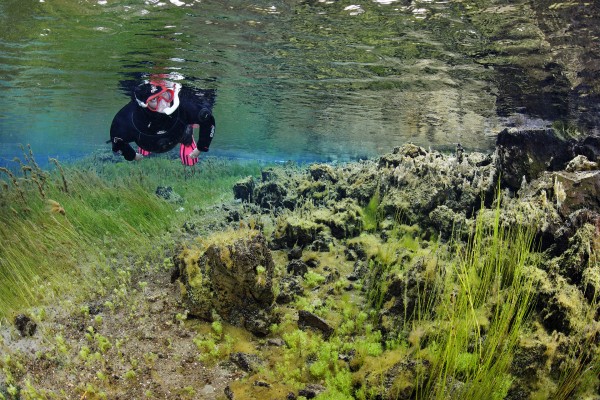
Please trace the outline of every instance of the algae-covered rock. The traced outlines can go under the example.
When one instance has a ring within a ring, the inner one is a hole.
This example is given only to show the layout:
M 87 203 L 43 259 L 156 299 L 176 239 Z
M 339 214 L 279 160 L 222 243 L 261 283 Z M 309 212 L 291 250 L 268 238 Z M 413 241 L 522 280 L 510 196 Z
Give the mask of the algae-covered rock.
M 317 233 L 315 240 L 312 243 L 310 247 L 312 250 L 320 252 L 329 252 L 334 243 L 334 239 L 329 231 L 322 231 Z
M 253 194 L 255 187 L 255 182 L 253 177 L 249 176 L 241 180 L 234 184 L 233 188 L 234 198 L 239 199 L 246 202 L 251 202 L 253 199 Z
M 344 180 L 338 182 L 337 189 L 340 197 L 354 199 L 359 205 L 364 206 L 371 200 L 377 191 L 381 181 L 382 177 L 374 167 L 374 164 L 364 162 L 348 170 Z
M 177 257 L 177 264 L 181 272 L 181 281 L 185 287 L 184 298 L 189 308 L 190 314 L 211 320 L 213 310 L 224 320 L 236 326 L 243 327 L 256 335 L 264 335 L 268 333 L 268 328 L 273 321 L 271 310 L 274 300 L 274 295 L 272 289 L 274 264 L 264 236 L 256 231 L 246 230 L 242 232 L 232 233 L 231 237 L 222 234 L 199 255 L 191 256 L 185 251 Z
M 190 314 L 206 320 L 212 320 L 214 308 L 213 303 L 213 297 L 212 282 L 206 262 L 206 258 L 202 257 L 202 253 L 196 250 L 184 249 L 174 257 L 175 273 L 172 274 L 172 278 L 180 280 L 182 287 L 182 296 Z
M 299 259 L 295 259 L 290 261 L 286 268 L 287 273 L 290 274 L 297 276 L 304 276 L 308 271 L 308 265 L 303 261 Z
M 24 314 L 19 314 L 15 317 L 14 322 L 15 326 L 22 337 L 30 336 L 34 335 L 37 329 L 37 324 L 28 316 Z
M 171 186 L 164 187 L 160 186 L 156 188 L 155 194 L 159 197 L 170 203 L 180 205 L 184 203 L 184 199 L 180 195 L 175 192 Z
M 332 166 L 325 164 L 316 164 L 309 167 L 309 173 L 313 180 L 318 181 L 328 181 L 334 183 L 338 181 L 337 175 L 335 171 Z
M 587 307 L 583 295 L 575 286 L 570 284 L 561 275 L 555 276 L 548 276 L 542 281 L 537 281 L 537 298 L 535 303 L 540 320 L 545 329 L 550 333 L 555 331 L 569 335 L 575 330 L 580 329 L 583 325 L 587 323 L 585 316 Z
M 383 360 L 379 359 L 369 360 L 364 364 L 356 374 L 356 380 L 368 387 L 372 394 L 372 398 L 379 399 L 385 399 L 406 400 L 413 399 L 415 394 L 425 383 L 429 378 L 431 370 L 431 364 L 428 360 L 424 359 L 417 360 L 409 358 L 397 361 L 397 357 L 389 357 Z
M 429 215 L 429 219 L 431 222 L 431 226 L 445 238 L 449 238 L 454 234 L 460 234 L 461 231 L 466 228 L 467 223 L 465 213 L 461 212 L 456 212 L 445 205 L 442 205 L 435 208 Z
M 589 171 L 587 172 L 576 172 L 572 173 L 566 172 L 559 172 L 555 173 L 555 191 L 558 207 L 560 212 L 563 216 L 567 216 L 575 211 L 585 208 L 589 209 L 593 211 L 600 212 L 600 171 Z
M 585 156 L 588 161 L 593 162 L 600 163 L 600 135 L 591 135 L 584 138 L 578 142 L 574 149 L 576 154 Z
M 599 265 L 596 265 L 593 243 L 597 234 L 596 227 L 590 224 L 586 224 L 575 232 L 574 236 L 569 239 L 569 248 L 554 261 L 561 275 L 565 277 L 570 284 L 581 285 L 584 277 L 584 272 L 588 271 L 586 276 L 593 276 L 592 270 L 599 270 Z
M 295 297 L 303 294 L 304 290 L 300 282 L 298 276 L 285 276 L 279 280 L 279 292 L 276 299 L 277 304 L 287 304 L 293 301 Z
M 311 217 L 317 224 L 321 224 L 329 227 L 332 235 L 337 239 L 348 238 L 359 235 L 363 225 L 360 207 L 352 199 L 345 199 L 339 202 L 334 203 L 332 207 L 327 209 L 320 209 L 314 212 Z
M 267 209 L 271 209 L 283 206 L 283 201 L 287 194 L 287 190 L 284 185 L 276 181 L 268 181 L 261 184 L 256 187 L 255 194 L 256 202 L 263 208 Z
M 250 354 L 241 352 L 237 352 L 230 355 L 230 361 L 232 362 L 243 370 L 247 372 L 256 372 L 264 365 L 264 361 L 258 356 L 254 354 Z
M 600 304 L 600 268 L 593 264 L 591 264 L 582 272 L 582 287 L 583 293 L 589 304 Z M 598 307 L 595 317 L 598 320 L 600 317 L 600 307 Z M 600 261 L 596 260 L 595 261 L 596 265 Z
M 419 223 L 426 228 L 430 223 L 428 216 L 437 207 L 443 205 L 458 213 L 463 213 L 469 216 L 481 207 L 482 200 L 489 198 L 495 188 L 497 171 L 495 165 L 487 160 L 483 155 L 477 153 L 461 155 L 461 163 L 454 157 L 447 157 L 437 152 L 429 152 L 422 149 L 418 151 L 399 151 L 394 157 L 399 161 L 390 164 L 389 160 L 384 163 L 380 163 L 380 172 L 385 175 L 382 179 L 382 199 L 380 208 L 387 217 L 406 220 L 410 224 Z M 396 165 L 393 169 L 388 168 L 389 165 Z
M 276 249 L 287 247 L 292 249 L 295 245 L 303 247 L 313 243 L 317 238 L 320 232 L 326 229 L 324 225 L 302 218 L 295 216 L 290 216 L 281 222 L 277 227 L 273 234 L 272 242 Z
M 316 205 L 325 205 L 329 200 L 338 200 L 338 194 L 331 186 L 328 182 L 322 181 L 302 181 L 298 186 L 298 193 L 302 198 L 303 202 L 308 200 L 312 200 L 312 203 Z
M 570 161 L 565 168 L 565 172 L 576 172 L 596 170 L 599 168 L 597 162 L 590 161 L 586 156 L 582 155 L 578 155 Z
M 332 326 L 326 321 L 320 317 L 310 312 L 301 309 L 298 313 L 298 327 L 303 330 L 310 329 L 320 332 L 323 335 L 324 339 L 328 339 L 332 335 L 334 330 Z
M 501 178 L 504 185 L 515 191 L 520 188 L 524 176 L 528 182 L 537 178 L 545 171 L 561 171 L 574 156 L 573 149 L 574 141 L 560 137 L 553 129 L 539 129 L 521 130 L 513 129 L 505 129 L 498 134 L 496 145 L 499 165 L 502 172 Z
M 514 350 L 514 354 L 509 371 L 515 379 L 507 395 L 507 399 L 529 399 L 531 395 L 537 388 L 545 370 L 547 369 L 546 365 L 549 358 L 549 346 L 552 343 L 548 343 L 536 338 L 522 338 Z
M 379 167 L 383 167 L 387 168 L 399 166 L 406 158 L 416 158 L 420 156 L 424 156 L 428 153 L 423 148 L 410 143 L 394 148 L 392 152 L 384 155 L 379 158 Z
M 426 315 L 425 304 L 435 304 L 439 295 L 435 289 L 436 263 L 432 258 L 419 257 L 405 270 L 391 273 L 380 277 L 384 282 L 385 291 L 381 295 L 382 307 L 380 313 L 380 326 L 384 332 L 393 332 L 403 328 L 404 324 L 416 318 L 421 318 Z
M 511 364 L 510 370 L 513 375 L 523 380 L 531 381 L 537 378 L 538 371 L 542 370 L 548 359 L 548 345 L 538 340 L 522 340 L 516 348 L 514 357 Z

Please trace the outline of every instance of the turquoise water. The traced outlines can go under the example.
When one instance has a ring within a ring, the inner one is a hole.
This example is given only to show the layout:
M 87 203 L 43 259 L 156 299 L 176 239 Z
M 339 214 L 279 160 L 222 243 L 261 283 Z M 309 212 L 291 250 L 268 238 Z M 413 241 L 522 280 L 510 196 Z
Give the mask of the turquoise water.
M 378 155 L 408 141 L 427 147 L 451 149 L 459 142 L 469 150 L 486 150 L 492 147 L 495 134 L 507 124 L 545 124 L 558 118 L 595 130 L 598 116 L 598 6 L 592 3 L 563 3 L 548 1 L 392 1 L 240 1 L 192 0 L 172 1 L 1 0 L 0 11 L 0 49 L 0 164 L 6 164 L 21 152 L 19 144 L 29 144 L 42 163 L 49 156 L 63 160 L 80 157 L 104 148 L 113 115 L 128 101 L 127 86 L 145 74 L 167 74 L 189 86 L 217 89 L 217 133 L 209 154 L 270 160 L 345 160 Z

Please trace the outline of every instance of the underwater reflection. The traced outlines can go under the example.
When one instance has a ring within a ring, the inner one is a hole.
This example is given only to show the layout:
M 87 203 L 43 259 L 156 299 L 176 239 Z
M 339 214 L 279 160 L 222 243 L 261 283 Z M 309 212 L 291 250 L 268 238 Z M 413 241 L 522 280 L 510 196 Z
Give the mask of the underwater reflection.
M 0 33 L 0 73 L 3 87 L 10 93 L 10 104 L 0 108 L 0 157 L 7 160 L 18 143 L 31 143 L 36 152 L 58 155 L 77 154 L 83 139 L 90 149 L 102 149 L 111 118 L 130 93 L 124 82 L 143 74 L 170 73 L 181 83 L 215 90 L 219 93 L 215 113 L 221 124 L 212 154 L 241 152 L 252 158 L 345 159 L 379 154 L 407 142 L 435 148 L 452 148 L 457 142 L 472 150 L 489 150 L 498 131 L 515 121 L 563 121 L 596 130 L 600 119 L 598 104 L 598 8 L 598 4 L 560 6 L 556 2 L 519 0 L 507 5 L 490 0 L 454 2 L 380 0 L 350 4 L 327 1 L 293 1 L 269 2 L 170 1 L 72 3 L 64 0 L 25 3 L 9 0 L 0 5 L 0 21 L 13 27 Z

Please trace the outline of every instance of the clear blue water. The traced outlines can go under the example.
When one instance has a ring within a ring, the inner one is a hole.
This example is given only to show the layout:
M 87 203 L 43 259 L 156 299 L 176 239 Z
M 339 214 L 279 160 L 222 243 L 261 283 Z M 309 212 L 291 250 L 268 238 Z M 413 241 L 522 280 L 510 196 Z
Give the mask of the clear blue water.
M 134 1 L 50 0 L 1 0 L 0 9 L 0 90 L 0 165 L 5 165 L 21 154 L 20 145 L 30 145 L 42 165 L 49 156 L 68 161 L 105 148 L 113 115 L 128 101 L 127 87 L 145 74 L 167 73 L 187 86 L 217 89 L 217 133 L 209 154 L 268 160 L 344 160 L 375 156 L 407 142 L 449 150 L 459 142 L 468 149 L 485 151 L 492 147 L 495 134 L 507 124 L 544 124 L 560 118 L 595 130 L 598 113 L 598 6 L 593 3 L 565 6 L 553 1 L 427 1 L 324 1 L 258 0 L 253 2 L 209 0 Z

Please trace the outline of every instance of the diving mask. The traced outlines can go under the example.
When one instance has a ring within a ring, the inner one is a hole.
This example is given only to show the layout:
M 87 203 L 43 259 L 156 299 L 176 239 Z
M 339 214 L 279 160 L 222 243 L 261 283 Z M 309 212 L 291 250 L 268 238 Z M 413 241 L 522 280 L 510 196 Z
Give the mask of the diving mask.
M 150 94 L 145 101 L 140 100 L 137 95 L 135 97 L 138 104 L 143 108 L 148 108 L 150 111 L 162 113 L 169 115 L 173 113 L 179 106 L 179 90 L 181 89 L 181 85 L 176 83 L 169 85 L 163 82 L 149 82 L 144 90 L 149 90 Z

